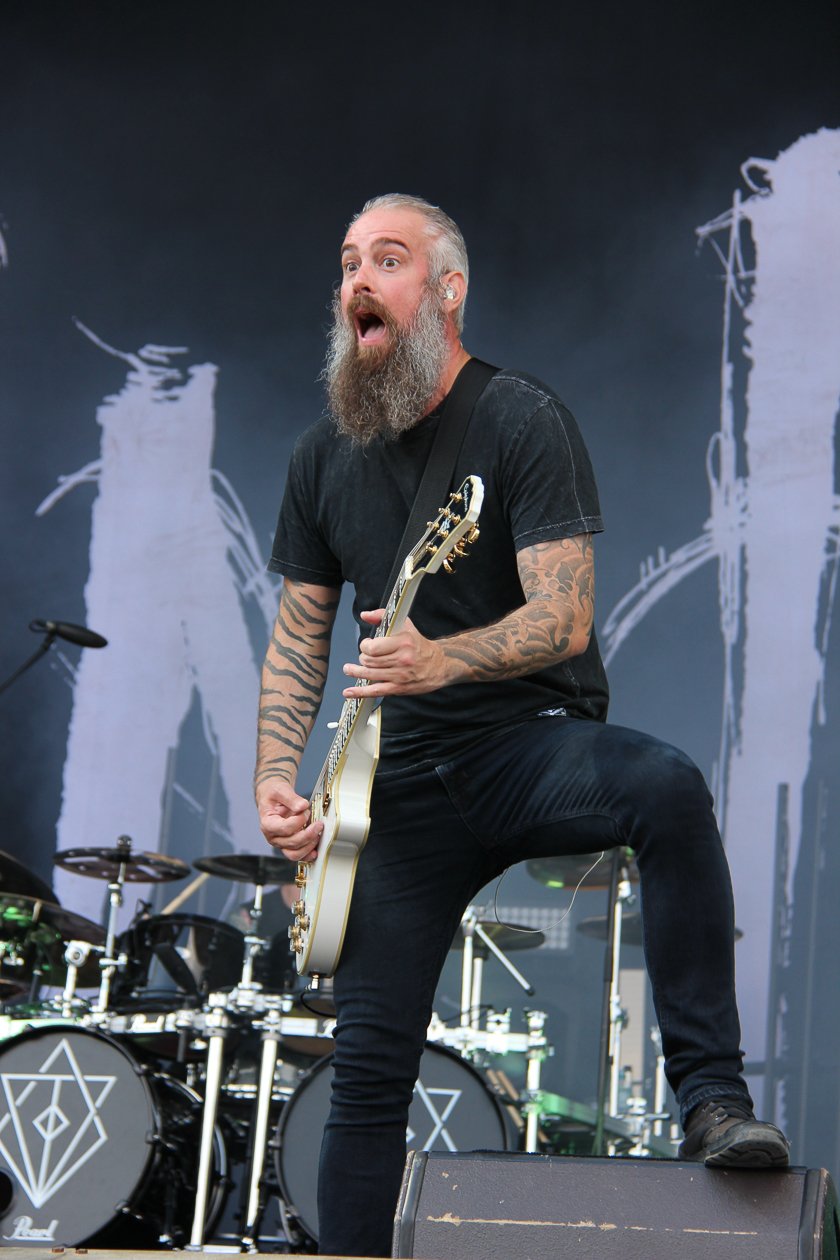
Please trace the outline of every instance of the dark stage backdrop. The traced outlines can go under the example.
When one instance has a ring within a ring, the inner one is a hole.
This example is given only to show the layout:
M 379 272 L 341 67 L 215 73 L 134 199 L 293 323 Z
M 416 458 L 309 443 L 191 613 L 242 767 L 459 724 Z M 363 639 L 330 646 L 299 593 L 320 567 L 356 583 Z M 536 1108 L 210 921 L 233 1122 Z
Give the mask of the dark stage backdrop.
M 38 645 L 26 627 L 35 616 L 88 623 L 110 640 L 103 652 L 60 645 L 2 697 L 1 846 L 49 879 L 55 848 L 113 843 L 117 836 L 191 860 L 206 852 L 262 849 L 249 794 L 258 670 L 278 591 L 263 571 L 293 440 L 323 407 L 318 375 L 342 228 L 367 197 L 390 190 L 415 191 L 444 206 L 463 226 L 474 266 L 465 344 L 475 353 L 548 379 L 578 416 L 596 464 L 609 531 L 598 542 L 600 633 L 611 660 L 612 720 L 648 729 L 688 749 L 713 783 L 736 887 L 740 991 L 751 1080 L 764 1113 L 789 1126 L 797 1161 L 838 1167 L 838 785 L 836 416 L 840 391 L 840 110 L 837 97 L 838 19 L 835 4 L 626 4 L 364 7 L 70 3 L 5 3 L 0 21 L 0 408 L 3 427 L 3 678 Z M 575 930 L 581 916 L 603 913 L 602 899 L 587 891 L 531 963 L 557 1051 L 547 1080 L 559 1092 L 591 1102 L 597 1037 L 599 945 Z M 516 869 L 498 892 L 500 908 L 532 923 L 557 924 L 567 904 Z M 55 882 L 63 904 L 98 919 L 104 887 L 66 874 Z M 302 783 L 315 774 L 341 684 L 333 682 Z M 190 906 L 223 914 L 227 890 L 208 883 Z M 345 616 L 335 659 L 350 658 L 354 636 Z M 456 989 L 440 993 L 441 1014 L 451 1015 Z M 522 996 L 499 986 L 519 1017 Z

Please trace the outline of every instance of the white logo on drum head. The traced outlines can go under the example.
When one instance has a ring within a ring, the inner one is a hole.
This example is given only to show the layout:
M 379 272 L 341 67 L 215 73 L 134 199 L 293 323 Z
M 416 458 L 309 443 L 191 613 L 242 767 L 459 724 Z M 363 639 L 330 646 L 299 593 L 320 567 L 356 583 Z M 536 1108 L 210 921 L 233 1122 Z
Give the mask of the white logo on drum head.
M 27 1240 L 55 1241 L 55 1233 L 58 1226 L 58 1219 L 53 1219 L 49 1226 L 35 1227 L 32 1216 L 20 1216 L 15 1219 L 13 1233 L 2 1237 L 6 1240 Z
M 116 1076 L 83 1073 L 67 1040 L 63 1038 L 38 1069 L 30 1073 L 0 1072 L 0 1080 L 8 1111 L 0 1120 L 0 1152 L 35 1208 L 42 1207 L 66 1184 L 109 1138 L 98 1111 L 116 1083 Z M 68 1112 L 78 1118 L 74 1131 Z
M 462 1096 L 462 1089 L 436 1087 L 426 1088 L 419 1079 L 415 1088 L 415 1094 L 422 1102 L 433 1122 L 433 1126 L 421 1149 L 426 1151 L 431 1149 L 439 1136 L 450 1152 L 458 1149 L 445 1126 Z M 407 1132 L 407 1143 L 411 1145 L 418 1134 L 409 1126 Z M 448 1100 L 443 1107 L 437 1106 L 432 1095 Z

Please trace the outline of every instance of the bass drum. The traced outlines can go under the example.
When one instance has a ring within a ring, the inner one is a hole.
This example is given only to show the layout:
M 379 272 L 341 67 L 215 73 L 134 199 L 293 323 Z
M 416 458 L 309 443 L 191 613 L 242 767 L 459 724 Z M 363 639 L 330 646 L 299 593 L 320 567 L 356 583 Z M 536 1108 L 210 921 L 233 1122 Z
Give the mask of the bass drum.
M 421 1060 L 420 1071 L 409 1113 L 406 1150 L 507 1150 L 512 1147 L 512 1131 L 501 1105 L 480 1074 L 451 1050 L 427 1043 Z M 317 1179 L 321 1140 L 329 1111 L 332 1076 L 330 1055 L 315 1066 L 298 1087 L 281 1114 L 275 1156 L 277 1178 L 285 1208 L 311 1239 L 318 1240 Z
M 146 1072 L 122 1045 L 103 1034 L 66 1025 L 31 1028 L 0 1046 L 0 1160 L 15 1183 L 12 1200 L 0 1222 L 0 1245 L 37 1242 L 66 1247 L 88 1244 L 126 1245 L 136 1249 L 162 1242 L 178 1247 L 188 1235 L 192 1222 L 202 1109 L 201 1097 L 171 1077 Z M 220 1215 L 227 1186 L 225 1145 L 217 1132 L 214 1148 L 214 1175 L 208 1215 L 208 1231 Z

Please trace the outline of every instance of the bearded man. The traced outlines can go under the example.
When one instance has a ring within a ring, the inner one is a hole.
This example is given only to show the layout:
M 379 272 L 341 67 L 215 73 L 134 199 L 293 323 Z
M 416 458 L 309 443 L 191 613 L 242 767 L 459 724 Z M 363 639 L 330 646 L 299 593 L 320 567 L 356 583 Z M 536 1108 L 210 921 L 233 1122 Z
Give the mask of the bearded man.
M 475 406 L 451 484 L 477 473 L 486 485 L 479 543 L 450 579 L 427 579 L 402 630 L 386 637 L 363 637 L 344 696 L 383 698 L 381 758 L 372 789 L 370 835 L 360 859 L 335 989 L 337 1016 L 332 1104 L 323 1142 L 318 1190 L 321 1252 L 387 1256 L 404 1159 L 407 1117 L 438 977 L 465 908 L 478 891 L 515 861 L 630 847 L 636 855 L 643 892 L 646 957 L 669 1076 L 686 1134 L 679 1154 L 711 1165 L 781 1167 L 788 1162 L 788 1142 L 776 1127 L 756 1121 L 745 1082 L 734 988 L 734 919 L 729 876 L 708 790 L 698 770 L 683 753 L 647 735 L 606 724 L 607 687 L 593 626 L 593 534 L 603 529 L 592 469 L 576 423 L 552 389 L 519 370 L 496 373 Z M 323 828 L 295 787 L 298 765 L 324 690 L 331 633 L 343 581 L 355 586 L 354 613 L 363 634 L 381 622 L 380 596 L 424 469 L 444 401 L 468 356 L 460 340 L 469 273 L 463 237 L 451 218 L 421 199 L 392 194 L 369 202 L 347 229 L 326 376 L 331 415 L 302 434 L 292 457 L 270 567 L 286 580 L 263 675 L 256 791 L 261 826 L 268 843 L 296 861 L 314 857 Z

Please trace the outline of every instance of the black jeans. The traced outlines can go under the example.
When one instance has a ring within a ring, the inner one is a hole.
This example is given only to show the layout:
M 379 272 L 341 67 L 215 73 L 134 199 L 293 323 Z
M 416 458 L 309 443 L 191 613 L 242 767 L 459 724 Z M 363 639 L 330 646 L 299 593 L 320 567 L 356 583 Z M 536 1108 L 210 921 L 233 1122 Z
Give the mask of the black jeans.
M 680 751 L 639 732 L 591 721 L 540 716 L 480 743 L 447 762 L 392 771 L 382 762 L 373 787 L 371 835 L 360 862 L 342 958 L 335 980 L 337 1020 L 332 1108 L 324 1136 L 319 1183 L 320 1250 L 324 1253 L 389 1256 L 394 1209 L 405 1158 L 407 1115 L 440 971 L 465 908 L 481 887 L 514 862 L 540 856 L 597 852 L 620 845 L 634 849 L 640 874 L 646 960 L 661 1032 L 668 1079 L 681 1106 L 681 1117 L 706 1098 L 735 1094 L 747 1098 L 734 989 L 734 919 L 730 878 L 708 790 L 698 768 Z

